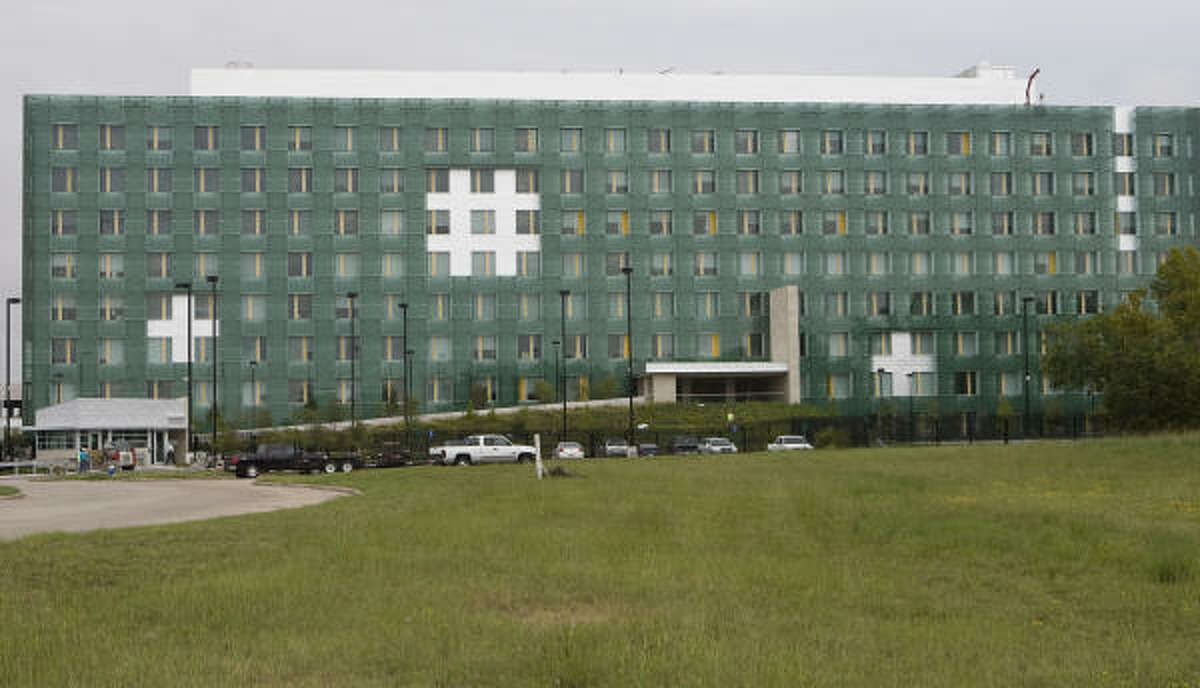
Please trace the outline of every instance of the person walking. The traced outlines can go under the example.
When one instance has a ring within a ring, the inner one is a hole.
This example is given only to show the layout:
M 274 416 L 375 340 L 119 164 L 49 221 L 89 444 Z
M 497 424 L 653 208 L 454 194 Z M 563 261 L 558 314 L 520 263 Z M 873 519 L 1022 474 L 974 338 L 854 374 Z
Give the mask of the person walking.
M 86 447 L 81 447 L 79 452 L 78 461 L 78 473 L 83 474 L 89 470 L 89 455 Z

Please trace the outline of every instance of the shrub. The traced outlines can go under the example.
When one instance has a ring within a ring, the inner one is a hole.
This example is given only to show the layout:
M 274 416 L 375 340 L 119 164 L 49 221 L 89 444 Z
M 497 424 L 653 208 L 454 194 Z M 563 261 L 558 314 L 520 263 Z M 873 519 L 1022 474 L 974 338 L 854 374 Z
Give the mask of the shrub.
M 820 449 L 829 448 L 833 449 L 850 447 L 852 443 L 849 433 L 841 428 L 833 427 L 825 427 L 820 430 L 814 435 L 813 440 L 814 447 Z

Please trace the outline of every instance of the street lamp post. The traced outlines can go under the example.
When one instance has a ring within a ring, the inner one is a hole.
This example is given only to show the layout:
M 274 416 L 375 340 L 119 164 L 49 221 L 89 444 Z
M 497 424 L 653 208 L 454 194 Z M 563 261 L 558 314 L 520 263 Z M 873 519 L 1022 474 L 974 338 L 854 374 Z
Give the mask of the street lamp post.
M 350 347 L 351 379 L 350 391 L 351 411 L 351 427 L 353 428 L 356 424 L 356 366 L 357 350 L 356 327 L 356 300 L 359 293 L 351 291 L 346 294 L 349 304 L 351 327 Z
M 878 383 L 877 406 L 877 431 L 878 435 L 877 439 L 882 443 L 883 437 L 882 410 L 884 391 L 884 377 L 886 370 L 881 367 L 876 370 Z
M 908 411 L 909 439 L 910 443 L 915 442 L 915 430 L 913 406 L 915 372 L 907 372 L 906 376 L 908 380 L 908 397 L 909 407 Z
M 193 449 L 192 441 L 193 399 L 193 333 L 192 329 L 193 311 L 193 286 L 191 282 L 180 282 L 175 284 L 175 288 L 186 290 L 187 296 L 187 324 L 186 328 L 187 334 L 187 415 L 185 446 L 186 461 L 190 462 Z
M 632 310 L 631 287 L 633 268 L 627 265 L 621 268 L 626 278 L 626 299 L 627 329 L 627 352 L 628 364 L 627 381 L 628 403 L 628 436 L 627 445 L 632 452 L 634 445 L 634 417 L 633 398 L 634 394 L 633 383 L 633 354 L 634 350 L 632 338 Z
M 567 425 L 567 416 L 566 379 L 564 374 L 557 382 L 560 387 L 561 413 L 561 430 L 560 441 L 566 441 Z M 562 343 L 564 359 L 566 346 L 565 329 L 567 299 L 569 295 L 569 290 L 563 289 L 559 291 L 561 302 L 561 332 L 560 334 Z M 565 370 L 565 359 L 563 364 Z
M 258 395 L 256 383 L 256 375 L 257 361 L 252 359 L 249 363 L 251 379 L 251 383 L 250 396 L 251 400 L 250 404 L 251 408 L 251 427 L 256 427 L 257 421 L 256 415 L 258 403 Z
M 561 344 L 560 340 L 556 339 L 552 341 L 552 343 L 555 349 L 555 372 L 556 394 L 561 393 L 561 367 L 562 361 L 561 348 Z M 562 441 L 562 437 L 560 435 L 560 441 Z
M 13 455 L 11 451 L 10 436 L 10 430 L 12 413 L 11 392 L 11 306 L 22 303 L 20 297 L 7 297 L 6 302 L 6 381 L 4 404 L 5 418 L 4 453 L 5 457 L 11 459 Z M 14 474 L 19 474 L 19 470 L 14 463 Z
M 1023 325 L 1022 344 L 1024 356 L 1023 395 L 1024 400 L 1022 437 L 1027 438 L 1029 434 L 1030 418 L 1030 383 L 1031 379 L 1029 354 L 1028 321 L 1028 306 L 1036 300 L 1032 297 L 1022 297 L 1022 321 Z
M 217 288 L 218 275 L 207 275 L 206 280 L 211 286 L 212 346 L 212 386 L 211 409 L 212 424 L 210 440 L 214 449 L 216 443 L 219 407 L 218 400 L 218 328 Z
M 411 451 L 410 423 L 409 410 L 409 386 L 410 382 L 409 365 L 409 359 L 411 351 L 409 347 L 407 318 L 408 306 L 407 302 L 401 302 L 399 306 L 402 314 L 402 358 L 403 380 L 403 412 L 405 423 L 405 438 L 406 450 Z

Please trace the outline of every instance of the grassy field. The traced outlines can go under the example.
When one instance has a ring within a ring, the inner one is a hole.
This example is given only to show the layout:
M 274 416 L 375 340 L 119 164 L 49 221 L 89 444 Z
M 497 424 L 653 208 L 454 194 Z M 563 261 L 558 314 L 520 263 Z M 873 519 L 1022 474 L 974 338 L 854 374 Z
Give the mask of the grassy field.
M 0 497 L 4 497 L 15 496 L 21 493 L 17 488 L 12 486 L 0 485 Z
M 1084 443 L 809 452 L 800 454 L 571 462 L 566 468 L 578 477 L 536 481 L 529 466 L 391 469 L 318 479 L 357 487 L 363 494 L 311 508 L 188 524 L 74 535 L 42 535 L 0 545 L 0 683 L 7 685 L 164 686 L 391 686 L 395 685 L 696 686 L 1200 686 L 1200 435 Z

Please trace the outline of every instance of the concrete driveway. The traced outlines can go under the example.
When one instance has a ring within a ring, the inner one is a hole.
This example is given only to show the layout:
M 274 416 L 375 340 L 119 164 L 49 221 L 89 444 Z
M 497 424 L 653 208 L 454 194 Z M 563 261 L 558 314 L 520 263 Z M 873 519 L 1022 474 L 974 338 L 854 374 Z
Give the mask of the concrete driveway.
M 0 484 L 18 488 L 24 496 L 19 498 L 0 499 L 0 540 L 11 540 L 33 533 L 58 531 L 79 532 L 99 529 L 182 522 L 313 505 L 346 495 L 349 491 L 263 484 L 245 480 L 194 480 L 97 481 L 5 479 Z

